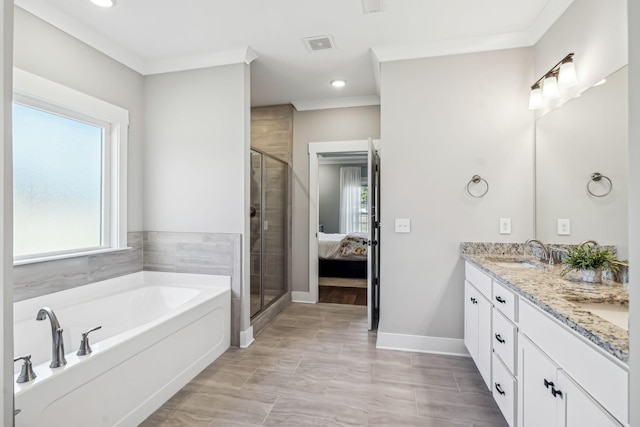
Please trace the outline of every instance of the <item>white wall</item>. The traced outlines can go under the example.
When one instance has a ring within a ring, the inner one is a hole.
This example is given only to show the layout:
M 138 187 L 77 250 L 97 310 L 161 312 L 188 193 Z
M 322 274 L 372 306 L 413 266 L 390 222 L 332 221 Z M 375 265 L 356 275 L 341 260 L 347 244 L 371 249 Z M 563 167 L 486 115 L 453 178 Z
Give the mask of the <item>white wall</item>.
M 144 138 L 143 107 L 143 76 L 16 6 L 15 11 L 15 32 L 14 65 L 19 68 L 129 110 L 130 118 L 128 149 L 128 187 L 127 191 L 128 231 L 143 231 L 143 144 Z
M 636 286 L 629 286 L 630 296 L 630 318 L 629 322 L 630 344 L 630 384 L 631 388 L 629 402 L 640 402 L 640 288 L 637 284 L 640 280 L 640 213 L 640 169 L 636 166 L 640 164 L 640 3 L 636 1 L 629 1 L 629 41 L 630 45 L 629 58 L 629 104 L 630 108 L 629 117 L 630 130 L 629 139 L 629 235 L 630 283 Z M 630 404 L 630 425 L 636 426 L 640 424 L 640 405 Z
M 318 200 L 319 209 L 318 216 L 319 224 L 323 224 L 325 233 L 339 233 L 340 189 L 340 169 L 341 165 L 326 164 L 318 166 L 318 182 L 319 186 L 318 193 L 319 202 Z
M 11 111 L 12 91 L 13 1 L 5 0 L 0 3 L 0 94 L 2 101 L 0 105 L 0 139 L 2 148 L 0 152 L 0 253 L 0 278 L 2 285 L 2 289 L 0 293 L 0 338 L 1 342 L 0 359 L 0 382 L 2 389 L 0 396 L 0 425 L 7 426 L 12 425 L 13 419 L 13 272 L 13 261 L 12 216 L 13 210 L 12 173 L 12 116 Z
M 363 140 L 369 137 L 376 139 L 380 138 L 380 108 L 376 106 L 369 107 L 346 108 L 298 112 L 294 110 L 293 155 L 292 232 L 292 291 L 309 292 L 309 177 L 308 142 L 323 142 L 357 140 Z
M 383 63 L 381 72 L 382 130 L 381 159 L 381 308 L 379 333 L 425 336 L 423 343 L 432 350 L 447 351 L 450 338 L 456 339 L 452 344 L 451 351 L 462 349 L 463 325 L 463 300 L 464 268 L 459 251 L 460 241 L 522 242 L 533 235 L 533 113 L 528 110 L 528 95 L 533 73 L 533 53 L 531 48 Z M 489 181 L 490 190 L 485 197 L 477 200 L 466 195 L 465 186 L 475 173 Z M 394 218 L 411 218 L 411 234 L 395 234 Z M 512 218 L 512 235 L 498 235 L 499 221 L 501 217 Z
M 566 95 L 570 97 L 589 87 L 627 64 L 628 39 L 627 30 L 627 0 L 580 0 L 574 2 L 535 45 L 535 76 L 529 85 L 544 74 L 567 54 L 571 52 L 575 52 L 574 61 L 579 82 L 577 86 L 566 90 Z
M 244 63 L 225 66 L 148 76 L 145 80 L 146 131 L 144 185 L 145 229 L 152 231 L 200 232 L 244 233 L 245 225 L 245 157 L 249 157 L 245 145 L 245 74 Z
M 324 233 L 339 233 L 340 205 L 340 171 L 341 167 L 349 167 L 360 166 L 362 169 L 362 176 L 365 180 L 367 176 L 367 167 L 360 164 L 320 164 L 318 167 L 318 183 L 319 211 L 318 215 L 320 224 L 324 225 Z

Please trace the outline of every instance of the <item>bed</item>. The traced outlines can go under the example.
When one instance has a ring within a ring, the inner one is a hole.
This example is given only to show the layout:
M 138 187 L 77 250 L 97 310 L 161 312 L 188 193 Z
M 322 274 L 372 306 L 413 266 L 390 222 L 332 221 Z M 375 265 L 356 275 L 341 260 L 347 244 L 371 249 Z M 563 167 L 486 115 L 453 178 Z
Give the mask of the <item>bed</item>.
M 367 264 L 368 236 L 364 233 L 339 234 L 325 233 L 319 232 L 318 237 L 319 271 L 319 277 L 362 278 L 367 278 Z

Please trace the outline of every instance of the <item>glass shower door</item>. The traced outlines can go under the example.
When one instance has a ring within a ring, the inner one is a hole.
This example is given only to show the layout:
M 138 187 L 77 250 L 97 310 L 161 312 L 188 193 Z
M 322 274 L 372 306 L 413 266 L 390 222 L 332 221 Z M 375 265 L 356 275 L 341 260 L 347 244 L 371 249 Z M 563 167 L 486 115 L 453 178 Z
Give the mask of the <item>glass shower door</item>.
M 250 178 L 250 234 L 250 315 L 253 316 L 262 310 L 262 228 L 262 155 L 252 150 L 250 154 L 251 163 Z
M 250 156 L 251 161 L 250 232 L 250 293 L 251 317 L 255 316 L 287 292 L 287 281 L 286 268 L 287 264 L 288 214 L 288 164 L 252 148 Z
M 263 295 L 263 303 L 265 307 L 286 292 L 286 278 L 287 232 L 287 164 L 265 155 L 263 164 L 266 178 L 265 195 L 265 218 L 263 230 L 264 249 L 263 258 L 263 266 L 264 270 L 263 281 L 264 290 Z

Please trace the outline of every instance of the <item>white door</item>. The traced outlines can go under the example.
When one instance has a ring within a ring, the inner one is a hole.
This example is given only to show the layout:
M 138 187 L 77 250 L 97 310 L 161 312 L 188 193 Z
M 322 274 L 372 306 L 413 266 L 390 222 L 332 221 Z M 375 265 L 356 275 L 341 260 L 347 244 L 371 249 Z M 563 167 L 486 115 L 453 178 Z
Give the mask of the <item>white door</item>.
M 561 407 L 557 401 L 563 397 L 556 392 L 559 388 L 557 382 L 558 367 L 545 354 L 526 338 L 522 337 L 519 341 L 520 364 L 519 375 L 521 411 L 520 415 L 522 420 L 521 427 L 551 427 L 560 425 L 561 414 L 559 410 Z
M 379 214 L 379 176 L 380 170 L 378 153 L 371 138 L 368 140 L 368 177 L 367 210 L 369 218 L 368 231 L 368 241 L 369 245 L 367 255 L 367 264 L 368 268 L 367 277 L 367 299 L 368 321 L 368 329 L 371 330 L 377 329 L 379 318 L 379 298 L 380 294 L 379 285 L 379 254 L 380 249 L 379 226 L 380 221 Z
M 620 427 L 621 425 L 616 421 L 592 398 L 577 384 L 561 370 L 558 375 L 558 388 L 562 393 L 563 403 L 562 407 L 564 414 L 564 422 L 563 427 L 586 427 L 590 426 L 597 427 Z
M 465 293 L 464 316 L 464 342 L 466 347 L 477 366 L 479 365 L 478 354 L 478 336 L 479 332 L 478 323 L 478 294 L 474 287 L 465 281 Z

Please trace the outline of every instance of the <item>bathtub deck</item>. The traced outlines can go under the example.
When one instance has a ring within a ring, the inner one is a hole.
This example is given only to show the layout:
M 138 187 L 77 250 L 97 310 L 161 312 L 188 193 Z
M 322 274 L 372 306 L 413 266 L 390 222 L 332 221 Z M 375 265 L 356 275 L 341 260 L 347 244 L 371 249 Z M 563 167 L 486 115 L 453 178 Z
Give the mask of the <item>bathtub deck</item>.
M 143 427 L 170 426 L 289 426 L 322 425 L 378 426 L 507 426 L 471 359 L 375 349 L 375 334 L 367 332 L 365 307 L 325 304 L 291 304 L 256 337 L 256 342 L 248 349 L 231 348 L 143 423 Z

